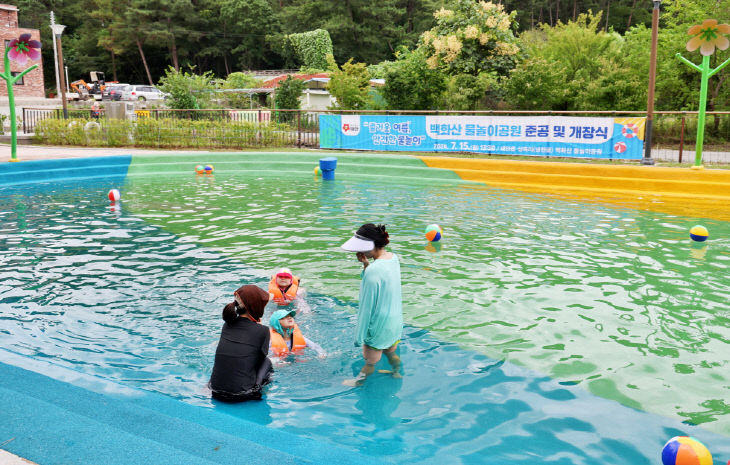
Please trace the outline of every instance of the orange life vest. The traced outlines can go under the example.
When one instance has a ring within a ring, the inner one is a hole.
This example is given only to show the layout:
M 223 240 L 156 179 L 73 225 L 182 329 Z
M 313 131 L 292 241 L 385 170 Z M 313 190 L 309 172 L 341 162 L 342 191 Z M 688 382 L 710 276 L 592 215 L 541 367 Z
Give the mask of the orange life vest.
M 286 341 L 277 331 L 270 327 L 270 335 L 271 351 L 277 356 L 285 356 L 290 352 Z M 302 351 L 306 347 L 306 343 L 298 326 L 295 323 L 293 335 L 292 352 Z
M 297 276 L 293 276 L 291 285 L 283 293 L 276 283 L 276 275 L 273 275 L 269 285 L 269 293 L 273 295 L 272 299 L 279 305 L 287 305 L 293 301 L 296 297 L 299 285 L 299 279 Z

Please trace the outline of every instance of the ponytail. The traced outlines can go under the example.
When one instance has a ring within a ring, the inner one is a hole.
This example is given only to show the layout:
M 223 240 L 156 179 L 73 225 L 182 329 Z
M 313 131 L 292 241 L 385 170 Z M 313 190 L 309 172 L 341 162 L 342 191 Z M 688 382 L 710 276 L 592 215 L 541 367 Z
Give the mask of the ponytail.
M 389 235 L 386 229 L 386 225 L 382 224 L 376 225 L 372 223 L 362 225 L 357 231 L 356 234 L 364 237 L 373 241 L 376 248 L 382 248 L 389 244 Z
M 232 324 L 238 317 L 238 311 L 239 307 L 235 301 L 226 305 L 223 310 L 222 315 L 223 320 L 228 324 Z

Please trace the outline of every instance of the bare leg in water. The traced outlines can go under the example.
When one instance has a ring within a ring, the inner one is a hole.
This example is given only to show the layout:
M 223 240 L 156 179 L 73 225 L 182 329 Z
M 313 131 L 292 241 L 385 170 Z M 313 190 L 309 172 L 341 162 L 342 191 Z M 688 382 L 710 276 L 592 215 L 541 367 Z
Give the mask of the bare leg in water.
M 392 346 L 384 351 L 389 363 L 393 369 L 389 370 L 379 370 L 379 373 L 390 373 L 393 378 L 402 378 L 402 375 L 400 373 L 401 360 L 399 356 L 395 353 L 397 347 L 397 343 Z
M 395 352 L 397 343 L 385 350 L 372 348 L 363 344 L 363 356 L 366 363 L 357 376 L 353 379 L 348 379 L 342 382 L 347 386 L 358 386 L 362 384 L 367 377 L 375 371 L 375 365 L 381 358 L 384 351 L 393 370 L 380 370 L 381 373 L 390 373 L 395 378 L 401 378 L 399 371 L 401 363 L 400 357 Z

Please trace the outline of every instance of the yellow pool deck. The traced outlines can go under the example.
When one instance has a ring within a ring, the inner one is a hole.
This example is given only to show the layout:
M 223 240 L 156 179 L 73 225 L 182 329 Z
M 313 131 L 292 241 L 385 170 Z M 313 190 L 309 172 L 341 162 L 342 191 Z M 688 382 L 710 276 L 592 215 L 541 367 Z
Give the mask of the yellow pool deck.
M 677 168 L 634 165 L 621 165 L 481 159 L 468 159 L 444 157 L 421 156 L 420 159 L 430 167 L 448 169 L 457 173 L 462 179 L 484 183 L 490 186 L 558 197 L 610 204 L 677 215 L 730 221 L 730 170 Z

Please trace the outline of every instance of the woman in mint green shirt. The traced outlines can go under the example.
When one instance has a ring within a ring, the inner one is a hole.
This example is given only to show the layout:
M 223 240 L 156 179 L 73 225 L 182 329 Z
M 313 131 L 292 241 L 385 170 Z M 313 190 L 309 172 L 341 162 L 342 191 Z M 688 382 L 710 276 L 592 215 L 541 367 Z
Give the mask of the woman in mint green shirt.
M 389 242 L 389 236 L 384 225 L 368 223 L 360 227 L 352 238 L 341 246 L 344 250 L 355 252 L 357 258 L 363 265 L 362 279 L 360 288 L 358 318 L 356 334 L 357 345 L 362 345 L 365 365 L 357 377 L 347 381 L 343 384 L 354 386 L 361 384 L 365 378 L 374 372 L 374 367 L 385 352 L 393 371 L 383 370 L 383 372 L 390 373 L 395 377 L 400 377 L 400 359 L 396 352 L 397 345 L 401 338 L 403 327 L 400 267 L 398 256 L 383 249 Z

